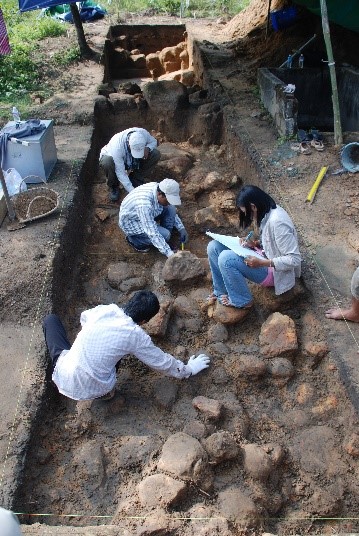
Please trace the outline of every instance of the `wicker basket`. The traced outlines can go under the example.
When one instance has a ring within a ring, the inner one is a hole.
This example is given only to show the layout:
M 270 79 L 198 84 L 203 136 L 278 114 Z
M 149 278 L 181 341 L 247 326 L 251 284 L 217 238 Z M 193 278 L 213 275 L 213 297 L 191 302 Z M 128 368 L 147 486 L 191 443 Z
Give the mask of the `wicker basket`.
M 59 207 L 59 194 L 55 191 L 46 186 L 40 186 L 31 188 L 26 191 L 21 192 L 21 184 L 20 186 L 20 192 L 11 197 L 17 220 L 22 223 L 30 222 L 42 218 L 51 214 Z M 31 177 L 36 177 L 32 175 L 24 178 L 22 182 Z

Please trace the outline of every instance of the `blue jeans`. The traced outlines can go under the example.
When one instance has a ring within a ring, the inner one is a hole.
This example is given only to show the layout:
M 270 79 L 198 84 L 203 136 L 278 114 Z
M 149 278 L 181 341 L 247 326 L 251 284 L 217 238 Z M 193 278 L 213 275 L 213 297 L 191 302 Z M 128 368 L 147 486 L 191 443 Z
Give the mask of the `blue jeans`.
M 252 301 L 252 296 L 247 283 L 247 279 L 259 284 L 263 282 L 268 274 L 268 267 L 250 268 L 245 264 L 244 259 L 217 241 L 213 240 L 208 244 L 207 251 L 213 282 L 213 291 L 215 296 L 228 295 L 231 305 L 240 308 L 245 306 Z
M 158 231 L 168 243 L 175 224 L 176 209 L 174 205 L 169 205 L 164 207 L 159 219 Z M 150 239 L 146 233 L 142 233 L 140 234 L 132 235 L 128 235 L 128 238 L 134 246 L 145 246 L 153 244 Z

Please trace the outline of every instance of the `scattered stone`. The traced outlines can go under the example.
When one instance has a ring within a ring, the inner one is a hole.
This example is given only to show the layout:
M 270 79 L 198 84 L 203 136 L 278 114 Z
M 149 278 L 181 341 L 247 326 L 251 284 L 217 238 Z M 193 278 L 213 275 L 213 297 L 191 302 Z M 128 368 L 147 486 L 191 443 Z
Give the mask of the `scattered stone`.
M 204 440 L 202 444 L 207 452 L 211 461 L 217 464 L 223 461 L 227 460 L 231 460 L 237 458 L 240 452 L 235 440 L 229 432 L 224 431 L 222 432 L 218 432 L 213 434 Z
M 153 113 L 159 113 L 162 115 L 173 115 L 175 111 L 188 107 L 188 97 L 186 87 L 178 81 L 171 80 L 169 81 L 154 81 L 144 84 L 142 90 L 149 107 Z
M 208 305 L 207 298 L 211 291 L 206 288 L 195 288 L 197 289 L 193 290 L 189 293 L 189 297 L 194 300 L 195 300 L 197 304 L 201 311 L 207 310 L 208 309 Z
M 151 507 L 161 506 L 166 507 L 172 505 L 184 498 L 187 486 L 184 482 L 176 480 L 169 476 L 162 474 L 156 474 L 147 477 L 138 485 L 140 503 L 144 506 Z
M 147 281 L 145 277 L 133 277 L 135 278 L 131 278 L 127 279 L 121 283 L 119 289 L 123 292 L 127 293 L 138 290 L 142 290 L 146 285 Z
M 211 325 L 207 333 L 208 341 L 211 342 L 223 342 L 227 341 L 229 336 L 227 328 L 222 324 L 218 323 L 218 324 Z
M 209 226 L 213 226 L 217 227 L 223 225 L 223 216 L 222 212 L 217 207 L 209 206 L 196 211 L 194 215 L 194 221 L 196 225 L 200 226 L 200 229 L 208 229 Z
M 223 343 L 222 342 L 219 342 L 209 345 L 208 350 L 211 355 L 216 356 L 227 355 L 230 351 L 229 347 Z
M 183 69 L 181 63 L 181 75 L 180 80 L 183 85 L 187 87 L 191 87 L 193 84 L 195 80 L 195 74 L 193 70 L 191 69 Z
M 303 348 L 303 352 L 308 358 L 309 364 L 312 369 L 316 368 L 320 363 L 324 357 L 328 354 L 329 348 L 326 342 L 306 342 Z
M 181 317 L 185 317 L 189 318 L 194 317 L 198 317 L 200 314 L 197 304 L 194 300 L 188 297 L 183 295 L 179 295 L 175 300 L 173 304 L 173 309 L 176 314 Z
M 247 436 L 249 428 L 250 421 L 248 415 L 236 396 L 234 392 L 226 392 L 224 396 L 220 398 L 225 410 L 224 415 L 224 420 L 223 427 L 228 431 L 236 434 L 244 438 Z
M 223 406 L 220 401 L 212 399 L 202 396 L 198 396 L 192 400 L 193 407 L 194 407 L 204 415 L 206 419 L 211 419 L 216 420 L 220 418 L 223 411 Z
M 219 192 L 221 191 L 213 191 L 209 197 L 211 206 L 219 207 L 222 211 L 224 210 L 231 211 L 236 210 L 235 195 L 233 192 L 229 191 Z
M 288 380 L 294 376 L 295 370 L 293 366 L 289 360 L 284 358 L 276 358 L 269 361 L 268 366 L 268 370 L 271 375 L 274 379 L 283 380 Z
M 224 367 L 218 366 L 220 367 L 216 367 L 216 370 L 212 380 L 214 385 L 223 385 L 227 384 L 230 380 L 231 379 Z
M 162 508 L 158 507 L 148 515 L 146 517 L 141 527 L 138 528 L 135 534 L 132 532 L 135 536 L 170 536 L 176 534 L 180 525 L 180 520 L 174 520 L 169 518 L 167 511 Z M 132 505 L 132 510 L 128 512 L 128 516 L 130 516 L 133 509 L 133 502 Z M 128 536 L 127 533 L 122 536 Z M 118 535 L 121 533 L 117 533 Z
M 352 433 L 350 437 L 344 445 L 344 449 L 346 450 L 348 454 L 354 458 L 358 458 L 359 456 L 359 434 L 354 432 L 355 433 Z
M 120 84 L 118 88 L 118 90 L 124 93 L 124 94 L 135 95 L 141 93 L 141 89 L 139 85 L 135 83 L 131 82 L 125 82 L 121 84 Z
M 113 263 L 108 266 L 107 279 L 111 287 L 119 290 L 122 283 L 129 279 L 138 278 L 144 278 L 144 270 L 142 266 L 138 264 L 132 264 L 125 262 L 119 262 L 117 263 Z M 145 283 L 143 286 L 147 285 Z
M 97 208 L 95 211 L 95 214 L 98 219 L 102 222 L 109 218 L 110 215 L 108 211 L 106 210 Z
M 188 525 L 191 530 L 190 534 L 193 536 L 214 536 L 218 535 L 223 536 L 233 536 L 233 532 L 229 528 L 228 521 L 224 517 L 220 515 L 207 505 L 200 504 L 196 503 L 188 512 L 188 518 L 191 519 Z
M 317 489 L 315 491 L 308 501 L 304 509 L 308 513 L 313 515 L 333 517 L 338 515 L 342 510 L 342 505 L 343 493 L 342 486 L 338 483 L 325 488 Z
M 221 304 L 217 301 L 214 307 L 210 306 L 208 310 L 208 316 L 217 322 L 224 324 L 234 324 L 242 322 L 248 315 L 251 309 L 242 308 L 238 308 L 229 306 L 225 306 Z
M 187 251 L 181 251 L 169 257 L 165 263 L 162 273 L 162 275 L 165 281 L 185 281 L 197 278 L 205 274 L 203 267 L 197 256 Z
M 236 363 L 236 370 L 240 378 L 241 377 L 248 378 L 254 380 L 258 379 L 262 377 L 266 374 L 267 370 L 267 366 L 265 362 L 261 359 L 255 356 L 242 355 L 237 359 L 233 359 Z
M 320 400 L 318 404 L 312 408 L 312 413 L 316 416 L 320 416 L 321 418 L 326 417 L 324 416 L 331 417 L 333 413 L 333 412 L 337 410 L 339 402 L 336 396 L 334 395 L 329 395 L 329 396 L 325 398 L 322 400 Z
M 205 424 L 200 421 L 197 420 L 193 420 L 188 423 L 184 426 L 183 432 L 197 439 L 201 439 L 205 437 L 207 434 L 207 429 L 205 425 Z
M 158 462 L 158 469 L 179 478 L 186 480 L 192 480 L 205 490 L 210 489 L 213 483 L 213 476 L 209 470 L 208 461 L 208 456 L 198 440 L 182 432 L 179 432 L 169 437 L 163 446 L 162 453 Z
M 159 162 L 156 167 L 156 173 L 160 176 L 170 177 L 180 182 L 182 178 L 193 165 L 193 159 L 186 155 L 182 155 L 175 157 Z
M 238 529 L 250 529 L 253 531 L 257 526 L 259 522 L 259 514 L 255 505 L 251 498 L 250 498 L 238 488 L 234 486 L 230 486 L 218 494 L 218 508 L 221 516 L 225 517 L 229 521 L 235 523 Z
M 154 397 L 158 405 L 163 408 L 170 409 L 174 403 L 176 399 L 178 390 L 178 386 L 172 379 L 168 378 L 160 378 L 154 382 Z
M 267 357 L 274 357 L 289 353 L 290 354 L 298 349 L 298 344 L 296 331 L 294 322 L 288 315 L 283 315 L 279 312 L 275 312 L 263 323 L 259 337 L 261 354 Z
M 143 326 L 145 330 L 150 336 L 154 336 L 163 337 L 165 336 L 169 320 L 172 311 L 173 301 L 169 299 L 160 303 L 160 309 L 158 313 L 148 322 Z
M 254 444 L 247 444 L 243 446 L 244 460 L 244 468 L 249 475 L 256 480 L 266 482 L 274 468 L 273 463 L 270 457 L 267 453 L 261 446 Z
M 183 319 L 184 327 L 187 331 L 190 331 L 194 333 L 201 331 L 203 322 L 201 318 L 190 318 L 188 319 Z

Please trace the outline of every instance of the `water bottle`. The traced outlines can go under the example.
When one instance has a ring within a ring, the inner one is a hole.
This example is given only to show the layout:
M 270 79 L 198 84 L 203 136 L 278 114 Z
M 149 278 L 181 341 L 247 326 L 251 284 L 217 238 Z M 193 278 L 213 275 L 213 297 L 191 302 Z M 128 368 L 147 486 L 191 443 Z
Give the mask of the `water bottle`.
M 14 106 L 12 109 L 13 120 L 16 122 L 16 126 L 18 126 L 20 123 L 20 114 L 17 108 Z
M 292 56 L 293 55 L 289 54 L 287 60 L 287 65 L 286 63 L 287 68 L 291 69 L 292 67 Z
M 302 53 L 299 57 L 298 64 L 299 68 L 303 69 L 304 65 L 304 57 Z

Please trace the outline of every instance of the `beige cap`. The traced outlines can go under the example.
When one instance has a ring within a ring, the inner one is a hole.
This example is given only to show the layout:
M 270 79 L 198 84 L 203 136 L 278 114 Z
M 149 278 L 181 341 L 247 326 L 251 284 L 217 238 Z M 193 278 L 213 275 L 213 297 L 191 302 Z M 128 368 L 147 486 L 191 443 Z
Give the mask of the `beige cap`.
M 179 194 L 180 188 L 179 183 L 172 179 L 166 178 L 160 182 L 158 186 L 161 191 L 165 194 L 168 201 L 172 205 L 181 205 L 181 200 Z
M 131 153 L 134 158 L 143 158 L 144 154 L 144 150 L 146 146 L 146 141 L 142 134 L 138 132 L 134 132 L 130 134 L 128 141 L 130 147 Z

